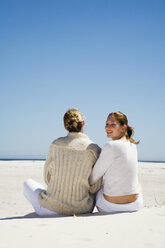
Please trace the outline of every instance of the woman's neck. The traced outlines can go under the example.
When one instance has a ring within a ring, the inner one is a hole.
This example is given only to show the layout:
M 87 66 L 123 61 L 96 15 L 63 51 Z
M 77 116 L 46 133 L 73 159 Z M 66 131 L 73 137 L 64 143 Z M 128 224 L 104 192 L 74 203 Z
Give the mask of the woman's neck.
M 114 140 L 120 140 L 127 141 L 129 140 L 125 137 L 127 136 L 124 136 L 120 137 L 116 139 L 111 139 Z
M 121 140 L 127 141 L 129 140 L 125 137 L 127 136 L 124 136 L 119 139 Z

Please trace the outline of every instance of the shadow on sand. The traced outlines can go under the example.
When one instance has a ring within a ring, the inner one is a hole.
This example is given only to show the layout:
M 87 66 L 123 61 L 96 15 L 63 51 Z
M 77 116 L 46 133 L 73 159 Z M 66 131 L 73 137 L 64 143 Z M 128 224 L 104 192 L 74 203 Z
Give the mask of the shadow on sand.
M 34 219 L 49 218 L 59 218 L 74 217 L 72 218 L 77 217 L 75 218 L 84 217 L 88 217 L 99 216 L 110 215 L 119 214 L 117 213 L 101 213 L 97 212 L 85 214 L 77 215 L 70 216 L 66 215 L 59 215 L 61 214 L 50 216 L 39 216 L 34 212 L 28 214 L 27 215 L 21 216 L 15 216 L 0 218 L 0 220 L 9 220 L 24 219 Z

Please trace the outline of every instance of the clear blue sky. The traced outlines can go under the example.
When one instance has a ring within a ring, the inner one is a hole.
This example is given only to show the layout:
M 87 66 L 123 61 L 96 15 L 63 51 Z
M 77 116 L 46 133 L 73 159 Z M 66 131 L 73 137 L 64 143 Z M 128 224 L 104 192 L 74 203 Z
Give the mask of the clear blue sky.
M 63 127 L 63 114 L 70 108 L 78 108 L 85 116 L 86 125 L 85 132 L 93 141 L 102 147 L 107 140 L 104 129 L 106 118 L 109 112 L 120 110 L 126 114 L 130 123 L 135 129 L 134 139 L 141 139 L 138 149 L 140 160 L 165 160 L 165 44 L 165 1 L 157 0 L 82 0 L 53 0 L 49 1 L 37 0 L 5 1 L 1 0 L 0 5 L 0 117 L 0 158 L 45 158 L 51 142 L 55 139 L 67 134 Z

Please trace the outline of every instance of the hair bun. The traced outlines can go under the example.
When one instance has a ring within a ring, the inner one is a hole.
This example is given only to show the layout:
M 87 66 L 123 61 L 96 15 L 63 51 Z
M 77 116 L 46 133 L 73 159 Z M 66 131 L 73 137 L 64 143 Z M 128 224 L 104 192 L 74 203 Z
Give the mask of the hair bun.
M 72 126 L 76 128 L 77 128 L 78 123 L 75 121 L 73 121 Z
M 71 109 L 67 111 L 64 116 L 64 124 L 66 129 L 70 132 L 80 132 L 82 128 L 83 124 L 83 116 L 79 110 L 75 109 Z

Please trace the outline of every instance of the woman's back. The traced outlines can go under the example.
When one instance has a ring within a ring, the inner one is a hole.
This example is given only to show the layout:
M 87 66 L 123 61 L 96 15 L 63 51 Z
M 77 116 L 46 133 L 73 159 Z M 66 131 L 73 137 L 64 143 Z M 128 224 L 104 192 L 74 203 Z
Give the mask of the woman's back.
M 50 147 L 49 153 L 45 167 L 44 175 L 46 183 L 48 184 L 47 191 L 42 191 L 39 197 L 39 201 L 42 206 L 52 211 L 57 212 L 63 214 L 75 214 L 91 212 L 93 210 L 94 194 L 90 194 L 90 186 L 88 180 L 94 164 L 98 156 L 100 149 L 97 145 L 93 144 L 91 140 L 85 134 L 79 133 L 69 133 L 66 137 L 60 138 L 53 142 Z M 100 186 L 100 180 L 98 186 Z
M 112 141 L 108 142 L 106 147 L 104 148 L 109 150 L 109 154 L 107 156 L 107 161 L 109 161 L 109 167 L 108 167 L 104 177 L 104 193 L 111 196 L 126 195 L 133 194 L 139 192 L 138 175 L 138 169 L 137 154 L 136 145 L 128 141 L 120 140 L 114 140 L 116 141 Z

